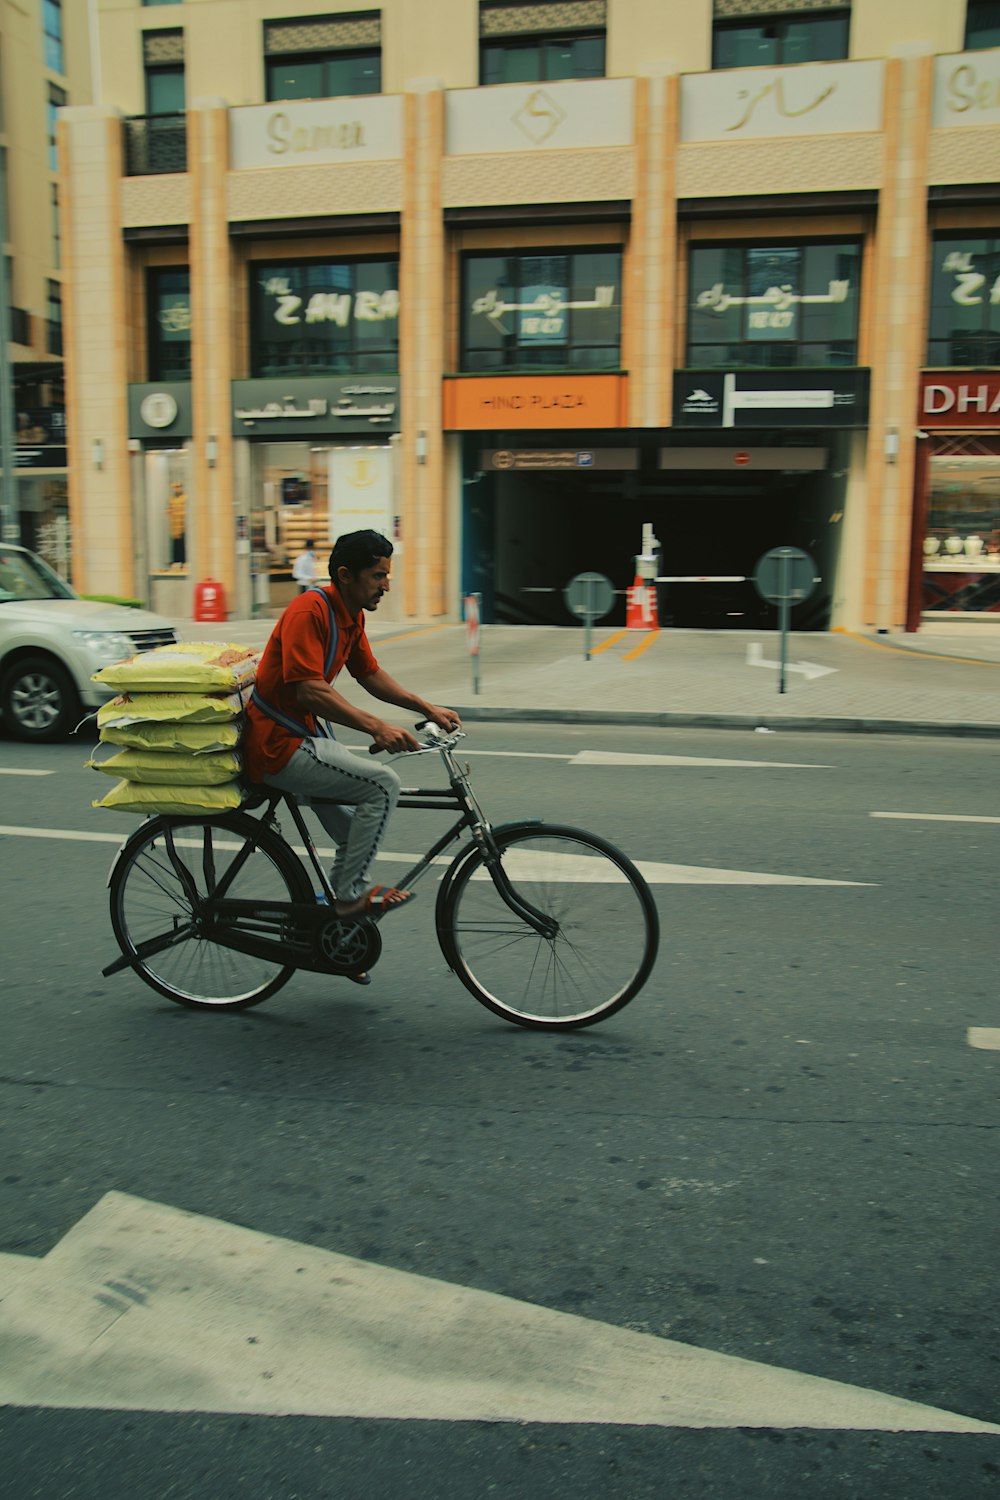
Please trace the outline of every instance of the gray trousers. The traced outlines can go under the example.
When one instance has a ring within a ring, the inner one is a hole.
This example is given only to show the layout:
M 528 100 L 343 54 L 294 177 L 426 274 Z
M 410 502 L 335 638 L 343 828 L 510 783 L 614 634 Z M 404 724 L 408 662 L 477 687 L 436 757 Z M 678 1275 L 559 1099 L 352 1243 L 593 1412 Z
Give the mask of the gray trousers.
M 401 782 L 395 771 L 367 753 L 358 754 L 329 738 L 306 738 L 281 773 L 265 778 L 265 783 L 295 794 L 297 801 L 312 807 L 322 825 L 338 847 L 331 873 L 331 885 L 337 900 L 352 901 L 370 889 L 370 868 L 399 795 Z M 316 804 L 315 799 L 335 799 Z

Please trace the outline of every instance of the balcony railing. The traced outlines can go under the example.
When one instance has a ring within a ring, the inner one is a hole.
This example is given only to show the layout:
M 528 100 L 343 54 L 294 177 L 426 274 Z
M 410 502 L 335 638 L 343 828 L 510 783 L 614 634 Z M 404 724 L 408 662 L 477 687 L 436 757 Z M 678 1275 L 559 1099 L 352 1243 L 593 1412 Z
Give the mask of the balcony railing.
M 125 169 L 128 176 L 187 172 L 186 118 L 183 112 L 179 113 L 130 117 L 124 121 L 125 137 Z

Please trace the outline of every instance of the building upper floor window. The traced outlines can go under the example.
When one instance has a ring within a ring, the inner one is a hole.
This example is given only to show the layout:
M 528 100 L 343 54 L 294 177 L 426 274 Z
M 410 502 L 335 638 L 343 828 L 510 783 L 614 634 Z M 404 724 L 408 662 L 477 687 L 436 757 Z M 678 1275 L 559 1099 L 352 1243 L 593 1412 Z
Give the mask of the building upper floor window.
M 47 110 L 49 161 L 51 171 L 58 171 L 58 159 L 56 139 L 57 110 L 66 105 L 68 97 L 65 91 L 57 86 L 50 83 L 48 87 Z
M 966 16 L 965 45 L 966 50 L 1000 47 L 1000 0 L 968 0 Z
M 181 30 L 147 31 L 143 33 L 143 56 L 147 115 L 161 115 L 182 113 L 185 109 L 184 37 Z
M 381 13 L 371 12 L 265 23 L 265 55 L 266 93 L 268 101 L 333 97 L 378 93 L 381 89 Z
M 1000 232 L 999 228 L 990 235 L 955 235 L 934 238 L 927 363 L 931 366 L 1000 366 Z
M 827 4 L 824 0 L 808 5 L 787 0 L 760 0 L 749 6 L 737 0 L 716 0 L 713 30 L 713 68 L 722 69 L 764 65 L 779 65 L 845 59 L 849 51 L 850 10 L 848 6 Z
M 601 77 L 605 76 L 606 26 L 606 0 L 571 0 L 567 3 L 548 3 L 544 0 L 520 0 L 520 4 L 504 0 L 483 0 L 480 9 L 480 80 L 483 85 Z
M 64 73 L 63 34 L 61 0 L 43 0 L 42 13 L 45 66 L 60 74 Z
M 147 274 L 147 348 L 148 380 L 153 381 L 189 381 L 191 374 L 191 326 L 190 275 L 187 267 L 152 268 Z
M 47 335 L 46 346 L 49 353 L 59 355 L 63 354 L 62 291 L 60 282 L 49 280 L 47 284 Z
M 461 369 L 468 372 L 510 369 L 614 369 L 620 366 L 621 306 L 621 251 L 616 248 L 569 252 L 545 250 L 513 254 L 469 254 L 464 258 L 461 342 Z
M 253 377 L 394 372 L 398 367 L 398 259 L 284 262 L 252 263 L 250 274 L 251 373 Z
M 861 246 L 852 242 L 820 242 L 804 244 L 741 245 L 715 244 L 690 248 L 687 365 L 696 367 L 850 366 L 856 364 Z

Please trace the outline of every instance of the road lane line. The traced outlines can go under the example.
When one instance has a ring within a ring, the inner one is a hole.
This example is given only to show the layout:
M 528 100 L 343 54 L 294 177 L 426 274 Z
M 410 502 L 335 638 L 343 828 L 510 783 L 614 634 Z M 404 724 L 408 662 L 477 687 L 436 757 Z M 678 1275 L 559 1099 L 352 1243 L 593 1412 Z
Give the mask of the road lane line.
M 877 1391 L 694 1346 L 337 1253 L 110 1191 L 0 1304 L 0 1345 L 10 1352 L 0 1367 L 0 1401 L 17 1407 L 236 1413 L 436 1421 L 590 1424 L 701 1429 L 745 1428 L 1000 1434 L 996 1425 Z
M 649 884 L 795 886 L 860 888 L 873 886 L 878 883 L 813 877 L 639 860 L 633 861 Z M 129 835 L 121 833 L 103 833 L 0 825 L 0 836 L 122 844 Z M 608 864 L 603 860 L 566 854 L 557 856 L 559 879 L 569 883 L 607 883 Z M 550 876 L 553 865 L 553 855 L 519 851 L 519 860 L 526 873 L 537 875 L 542 866 Z M 409 868 L 417 864 L 423 856 L 417 853 L 380 851 L 376 862 L 401 864 Z M 337 851 L 333 847 L 317 846 L 317 855 L 323 859 L 333 859 Z M 236 850 L 243 845 L 230 840 L 215 840 L 215 848 Z M 451 864 L 453 854 L 442 854 L 432 862 L 436 867 Z M 199 848 L 198 840 L 180 838 L 175 841 L 181 847 Z M 306 858 L 304 846 L 290 845 L 299 857 Z
M 962 823 L 993 824 L 1000 824 L 1000 816 L 899 812 L 875 811 L 869 813 L 870 817 L 891 820 L 938 821 Z
M 968 1044 L 972 1047 L 979 1049 L 1000 1051 L 1000 1028 L 969 1027 L 967 1033 Z
M 703 766 L 707 767 L 837 769 L 833 766 L 814 763 L 790 763 L 689 756 L 583 750 L 570 757 L 570 764 L 604 766 Z
M 0 768 L 0 775 L 23 776 L 49 776 L 56 773 L 50 770 L 8 768 Z

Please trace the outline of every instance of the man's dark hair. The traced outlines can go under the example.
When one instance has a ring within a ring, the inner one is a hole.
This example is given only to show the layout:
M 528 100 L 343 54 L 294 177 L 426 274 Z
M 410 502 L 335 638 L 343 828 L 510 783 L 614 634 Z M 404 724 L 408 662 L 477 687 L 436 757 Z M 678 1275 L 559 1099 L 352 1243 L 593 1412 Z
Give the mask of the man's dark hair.
M 329 557 L 329 576 L 335 583 L 339 567 L 346 567 L 353 575 L 372 566 L 378 559 L 392 557 L 393 545 L 385 536 L 369 528 L 341 535 L 336 541 Z

